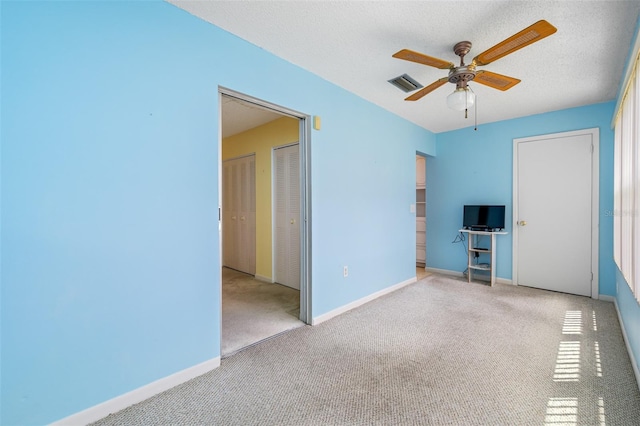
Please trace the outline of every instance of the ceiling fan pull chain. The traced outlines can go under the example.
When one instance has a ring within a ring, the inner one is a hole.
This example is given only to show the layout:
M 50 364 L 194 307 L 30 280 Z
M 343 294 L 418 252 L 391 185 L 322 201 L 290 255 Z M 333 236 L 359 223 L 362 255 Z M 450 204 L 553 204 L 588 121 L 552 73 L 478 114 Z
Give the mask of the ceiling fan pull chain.
M 468 97 L 465 92 L 465 119 L 469 118 L 468 117 Z M 469 87 L 465 85 L 465 90 L 470 90 L 470 87 Z M 464 55 L 462 55 L 461 57 L 461 61 L 462 67 L 464 65 L 462 61 L 462 59 Z
M 477 131 L 477 94 L 476 96 L 474 92 L 475 99 L 474 108 L 475 106 L 474 119 L 474 131 Z

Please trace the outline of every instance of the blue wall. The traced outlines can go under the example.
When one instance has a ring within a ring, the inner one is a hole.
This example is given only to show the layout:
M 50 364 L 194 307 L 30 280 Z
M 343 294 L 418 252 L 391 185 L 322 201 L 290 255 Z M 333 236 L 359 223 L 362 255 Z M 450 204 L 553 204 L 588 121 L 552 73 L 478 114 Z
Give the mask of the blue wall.
M 436 134 L 437 158 L 428 158 L 427 167 L 427 267 L 463 272 L 466 268 L 467 256 L 462 244 L 452 244 L 462 223 L 462 205 L 467 204 L 506 204 L 506 222 L 509 235 L 497 237 L 497 277 L 512 279 L 512 209 L 513 139 L 538 135 L 597 127 L 600 131 L 600 192 L 599 277 L 601 294 L 615 295 L 615 266 L 612 260 L 612 249 L 613 217 L 607 213 L 613 211 L 613 132 L 610 127 L 614 104 L 610 102 L 546 113 L 517 119 L 481 125 L 474 132 L 473 127 Z
M 164 2 L 1 2 L 2 70 L 2 234 L 1 238 L 2 424 L 40 424 L 54 421 L 220 355 L 219 238 L 217 219 L 218 180 L 218 86 L 223 86 L 308 114 L 322 116 L 323 129 L 312 133 L 312 314 L 316 316 L 415 276 L 415 215 L 408 209 L 415 199 L 415 151 L 435 155 L 436 136 Z M 349 278 L 342 278 L 342 265 L 349 265 Z

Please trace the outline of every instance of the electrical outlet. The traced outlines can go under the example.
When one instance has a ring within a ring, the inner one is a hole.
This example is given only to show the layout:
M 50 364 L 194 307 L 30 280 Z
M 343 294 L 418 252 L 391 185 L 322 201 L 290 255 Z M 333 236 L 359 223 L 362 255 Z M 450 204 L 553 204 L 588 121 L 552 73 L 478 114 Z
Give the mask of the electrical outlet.
M 348 266 L 344 266 L 343 269 L 343 275 L 344 277 L 348 277 Z

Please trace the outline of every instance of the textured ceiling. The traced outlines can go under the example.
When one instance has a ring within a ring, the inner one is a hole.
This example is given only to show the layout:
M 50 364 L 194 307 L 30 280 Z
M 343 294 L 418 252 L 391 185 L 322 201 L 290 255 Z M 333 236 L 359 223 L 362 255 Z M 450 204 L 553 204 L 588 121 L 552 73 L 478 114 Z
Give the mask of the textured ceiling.
M 221 108 L 222 114 L 222 137 L 226 138 L 283 117 L 284 116 L 271 110 L 228 96 L 221 96 L 222 102 Z
M 376 1 L 197 1 L 169 0 L 173 4 L 402 117 L 434 132 L 447 131 L 473 125 L 473 114 L 465 121 L 463 113 L 446 108 L 446 97 L 455 87 L 448 83 L 416 102 L 404 101 L 406 94 L 386 81 L 405 72 L 425 86 L 446 75 L 447 71 L 392 58 L 392 54 L 404 47 L 456 63 L 460 60 L 451 49 L 457 41 L 468 40 L 474 44 L 467 60 L 539 20 L 544 18 L 559 30 L 553 35 L 481 68 L 521 79 L 521 83 L 506 92 L 470 83 L 478 98 L 477 120 L 479 124 L 612 100 L 616 97 L 640 7 L 640 1 Z

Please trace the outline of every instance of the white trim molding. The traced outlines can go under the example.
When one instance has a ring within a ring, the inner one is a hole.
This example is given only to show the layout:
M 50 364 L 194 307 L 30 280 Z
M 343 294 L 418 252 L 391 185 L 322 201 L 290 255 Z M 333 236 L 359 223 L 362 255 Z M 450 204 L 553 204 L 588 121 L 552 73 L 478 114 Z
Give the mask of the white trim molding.
M 443 269 L 428 267 L 424 267 L 425 271 L 429 272 L 434 273 L 445 275 L 460 277 L 465 277 L 464 273 L 457 271 Z
M 637 363 L 632 350 L 629 343 L 628 337 L 626 333 L 623 318 L 620 313 L 616 297 L 608 295 L 599 295 L 599 300 L 613 303 L 615 308 L 618 319 L 620 325 L 621 331 L 625 345 L 634 373 L 639 390 L 640 388 L 640 370 Z
M 274 283 L 275 281 L 270 277 L 257 274 L 253 277 L 257 280 L 268 283 Z
M 466 278 L 466 275 L 464 273 L 457 271 L 442 269 L 427 267 L 424 268 L 428 272 L 445 275 L 458 277 L 462 278 Z M 512 285 L 513 283 L 511 279 L 496 277 L 496 283 Z M 479 281 L 485 281 L 490 282 L 490 276 L 484 277 L 479 276 L 475 277 L 475 275 L 472 281 L 478 280 Z
M 355 308 L 365 304 L 382 296 L 400 289 L 417 281 L 416 276 L 409 279 L 379 291 L 330 311 L 317 317 L 313 318 L 311 325 L 317 325 L 328 320 Z
M 151 397 L 206 373 L 220 366 L 220 356 L 175 373 L 96 405 L 52 423 L 53 426 L 72 425 L 85 425 L 101 419 L 111 414 L 143 401 Z
M 624 322 L 619 310 L 618 305 L 617 299 L 613 297 L 613 301 L 618 318 L 623 338 L 627 352 L 629 356 L 632 367 L 639 390 L 640 390 L 640 372 L 638 364 L 634 356 L 634 354 L 629 343 L 629 340 L 625 330 Z M 612 296 L 607 296 L 608 299 Z

